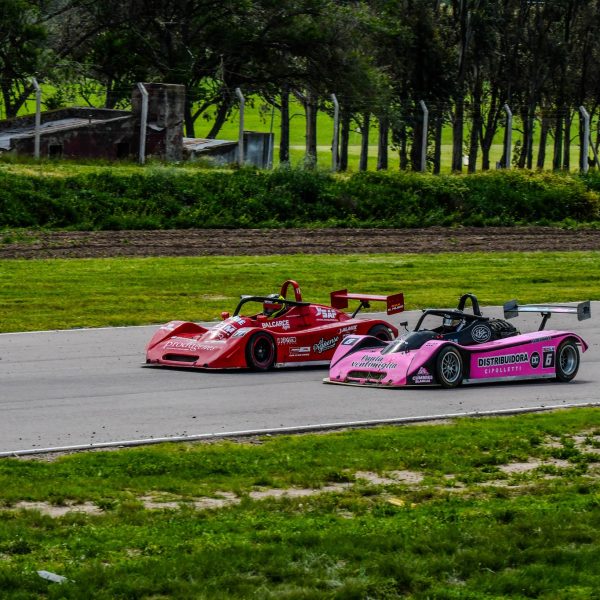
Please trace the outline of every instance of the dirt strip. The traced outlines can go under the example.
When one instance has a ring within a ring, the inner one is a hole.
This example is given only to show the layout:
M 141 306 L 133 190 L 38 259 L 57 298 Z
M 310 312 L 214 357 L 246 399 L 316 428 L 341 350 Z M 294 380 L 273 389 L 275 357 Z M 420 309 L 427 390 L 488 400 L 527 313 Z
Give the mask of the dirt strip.
M 304 254 L 409 253 L 532 251 L 559 251 L 600 250 L 600 230 L 564 230 L 546 227 L 502 228 L 433 228 L 420 229 L 253 229 L 231 230 L 214 229 L 98 232 L 32 232 L 0 235 L 0 258 L 61 258 L 191 256 Z

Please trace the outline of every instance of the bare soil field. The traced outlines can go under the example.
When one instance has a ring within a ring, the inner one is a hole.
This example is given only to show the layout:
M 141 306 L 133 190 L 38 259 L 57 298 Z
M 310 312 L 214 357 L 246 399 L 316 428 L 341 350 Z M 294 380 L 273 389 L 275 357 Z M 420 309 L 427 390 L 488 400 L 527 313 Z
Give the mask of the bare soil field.
M 555 251 L 600 250 L 600 230 L 565 230 L 548 227 L 498 228 L 449 228 L 435 227 L 423 229 L 259 229 L 226 230 L 220 229 L 173 230 L 150 231 L 48 232 L 35 231 L 0 237 L 0 258 L 80 258 L 186 256 L 305 254 L 406 253 L 536 251 Z

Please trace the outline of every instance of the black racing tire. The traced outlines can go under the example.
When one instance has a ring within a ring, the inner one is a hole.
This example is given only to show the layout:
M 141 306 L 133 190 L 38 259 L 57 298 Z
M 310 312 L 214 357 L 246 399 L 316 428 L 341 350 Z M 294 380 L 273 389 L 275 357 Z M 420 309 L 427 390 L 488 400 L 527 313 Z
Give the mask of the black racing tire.
M 463 358 L 459 351 L 453 346 L 445 346 L 439 351 L 436 361 L 436 378 L 443 388 L 453 388 L 459 386 L 462 382 L 464 374 Z
M 558 346 L 556 356 L 556 377 L 558 381 L 565 382 L 571 381 L 576 375 L 578 371 L 580 362 L 580 355 L 578 347 L 575 341 L 571 338 L 565 340 Z
M 377 324 L 370 328 L 367 334 L 368 335 L 375 337 L 383 341 L 393 341 L 394 337 L 392 330 L 388 327 L 381 324 Z
M 249 340 L 246 347 L 246 361 L 249 368 L 256 371 L 266 371 L 271 369 L 275 363 L 276 355 L 276 347 L 272 336 L 265 332 L 257 332 L 252 335 Z

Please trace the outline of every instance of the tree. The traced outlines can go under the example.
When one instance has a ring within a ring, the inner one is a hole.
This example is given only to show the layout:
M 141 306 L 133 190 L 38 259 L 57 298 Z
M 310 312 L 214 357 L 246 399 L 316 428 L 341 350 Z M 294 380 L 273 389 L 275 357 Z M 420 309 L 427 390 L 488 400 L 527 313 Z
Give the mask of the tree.
M 44 43 L 46 39 L 46 30 L 40 23 L 40 14 L 35 5 L 25 0 L 3 0 L 0 4 L 0 88 L 7 118 L 15 117 L 33 89 L 31 82 L 31 77 L 38 75 L 44 58 Z

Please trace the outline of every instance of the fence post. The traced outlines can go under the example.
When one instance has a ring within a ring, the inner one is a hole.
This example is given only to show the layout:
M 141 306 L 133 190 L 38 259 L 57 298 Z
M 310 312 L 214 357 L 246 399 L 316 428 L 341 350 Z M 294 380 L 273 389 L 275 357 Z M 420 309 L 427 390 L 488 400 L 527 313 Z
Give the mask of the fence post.
M 428 131 L 428 122 L 429 112 L 425 102 L 421 99 L 420 104 L 423 114 L 423 126 L 421 148 L 421 172 L 427 172 L 427 153 Z
M 503 107 L 506 113 L 507 120 L 506 124 L 505 137 L 505 145 L 504 150 L 505 158 L 505 162 L 504 169 L 511 169 L 511 161 L 512 131 L 512 121 L 513 115 L 507 103 Z
M 32 84 L 35 90 L 36 100 L 35 128 L 34 133 L 34 158 L 39 160 L 40 156 L 40 140 L 41 118 L 41 89 L 35 77 L 32 77 Z
M 139 156 L 139 164 L 144 165 L 146 157 L 146 134 L 148 115 L 148 93 L 142 82 L 138 82 L 137 85 L 142 97 L 141 115 L 140 122 Z
M 580 169 L 583 174 L 587 173 L 589 168 L 588 156 L 589 150 L 590 124 L 590 116 L 584 106 L 580 106 L 579 111 L 583 119 L 583 138 L 581 152 Z
M 332 171 L 336 172 L 338 169 L 338 159 L 339 137 L 339 104 L 337 98 L 335 94 L 331 94 L 331 98 L 333 102 L 334 108 L 334 125 L 333 130 L 332 153 Z
M 238 147 L 238 162 L 239 166 L 243 166 L 244 162 L 244 123 L 245 103 L 245 99 L 240 88 L 239 87 L 235 89 L 236 96 L 238 97 L 240 104 L 240 117 L 239 124 Z

